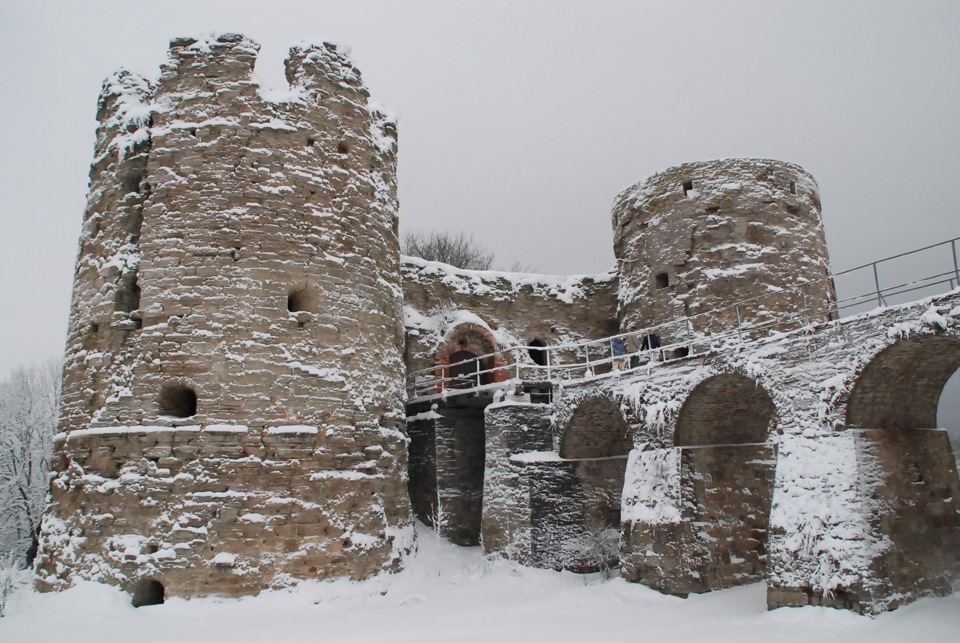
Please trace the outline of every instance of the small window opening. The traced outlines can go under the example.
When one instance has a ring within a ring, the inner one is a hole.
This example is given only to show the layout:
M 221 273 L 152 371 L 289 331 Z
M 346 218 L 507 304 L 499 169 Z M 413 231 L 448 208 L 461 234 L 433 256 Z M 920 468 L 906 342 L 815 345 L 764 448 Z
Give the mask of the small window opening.
M 137 281 L 137 274 L 135 273 L 129 273 L 123 277 L 115 292 L 114 301 L 114 310 L 128 313 L 138 309 L 140 306 L 141 291 Z
M 287 303 L 287 307 L 288 311 L 293 313 L 302 311 L 311 312 L 315 310 L 317 305 L 316 296 L 312 289 L 304 287 L 297 290 L 292 291 L 288 294 Z
M 145 168 L 138 168 L 137 171 L 130 172 L 122 176 L 121 181 L 121 189 L 126 193 L 137 193 L 141 191 L 141 187 L 144 182 L 145 176 Z
M 669 277 L 668 273 L 664 272 L 656 275 L 655 278 L 655 284 L 658 289 L 661 289 L 669 287 Z
M 673 358 L 675 359 L 687 357 L 689 354 L 689 348 L 684 346 L 685 347 L 680 347 L 675 349 L 673 353 Z
M 311 147 L 313 147 L 314 146 L 316 142 L 315 138 L 311 137 L 310 136 L 307 140 L 307 145 Z
M 685 197 L 693 197 L 698 195 L 698 192 L 695 190 L 693 181 L 689 180 L 682 183 L 683 192 Z
M 340 154 L 347 154 L 349 150 L 348 146 L 345 142 L 341 141 L 340 143 L 339 141 L 337 148 L 337 152 Z
M 197 132 L 197 128 L 190 128 L 190 130 L 189 131 L 192 136 L 196 137 L 198 136 Z
M 546 343 L 540 339 L 533 339 L 528 344 L 530 348 L 528 350 L 530 356 L 534 363 L 540 366 L 546 366 L 547 362 L 547 353 L 544 349 Z
M 197 408 L 197 396 L 193 389 L 183 385 L 167 385 L 162 390 L 159 399 L 159 409 L 161 414 L 182 418 L 190 417 L 196 414 Z
M 139 607 L 153 605 L 159 605 L 164 603 L 164 587 L 159 581 L 151 579 L 145 579 L 138 582 L 134 587 L 133 591 L 132 606 Z
M 796 195 L 797 193 L 797 188 L 796 183 L 795 181 L 791 181 L 789 185 L 790 191 L 791 194 Z

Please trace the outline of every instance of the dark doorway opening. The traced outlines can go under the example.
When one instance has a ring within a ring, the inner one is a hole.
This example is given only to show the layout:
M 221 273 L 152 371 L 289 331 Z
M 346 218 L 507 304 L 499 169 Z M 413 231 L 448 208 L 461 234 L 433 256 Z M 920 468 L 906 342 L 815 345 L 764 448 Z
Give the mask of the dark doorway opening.
M 450 356 L 449 377 L 451 378 L 448 384 L 448 388 L 471 388 L 478 385 L 486 383 L 483 375 L 479 373 L 480 369 L 480 363 L 477 357 L 474 353 L 467 351 L 457 351 Z
M 164 603 L 164 587 L 159 581 L 151 579 L 145 579 L 138 582 L 133 589 L 133 593 L 132 606 L 139 607 L 153 605 L 159 605 Z
M 528 351 L 531 358 L 534 363 L 540 366 L 547 366 L 547 351 L 543 349 L 547 344 L 542 340 L 538 339 L 534 339 L 529 342 L 529 347 Z

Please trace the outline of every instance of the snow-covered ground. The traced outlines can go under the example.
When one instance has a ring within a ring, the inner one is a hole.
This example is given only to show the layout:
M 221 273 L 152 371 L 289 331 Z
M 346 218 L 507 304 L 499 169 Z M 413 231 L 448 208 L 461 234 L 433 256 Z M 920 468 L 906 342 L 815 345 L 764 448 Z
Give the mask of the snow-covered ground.
M 164 605 L 134 609 L 128 595 L 106 586 L 88 583 L 58 594 L 38 594 L 27 589 L 17 592 L 0 622 L 0 642 L 9 643 L 136 641 L 140 643 L 328 641 L 388 642 L 519 641 L 755 641 L 880 642 L 960 641 L 960 595 L 922 601 L 872 619 L 843 611 L 812 607 L 766 611 L 764 587 L 760 584 L 681 599 L 617 579 L 605 580 L 597 574 L 587 576 L 524 568 L 505 561 L 486 561 L 479 548 L 459 548 L 437 540 L 431 530 L 419 526 L 420 552 L 403 573 L 357 582 L 304 583 L 292 590 L 270 592 L 246 599 L 168 599 Z

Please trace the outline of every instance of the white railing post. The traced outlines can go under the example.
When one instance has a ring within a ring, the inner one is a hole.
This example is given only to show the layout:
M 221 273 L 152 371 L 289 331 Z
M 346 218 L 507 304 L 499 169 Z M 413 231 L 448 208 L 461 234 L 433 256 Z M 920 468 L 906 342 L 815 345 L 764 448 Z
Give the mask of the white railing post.
M 801 291 L 803 306 L 804 325 L 805 327 L 809 325 L 808 306 L 806 285 L 805 283 L 801 285 Z
M 743 340 L 741 323 L 741 319 L 739 305 L 735 305 L 735 309 L 737 320 L 737 326 L 739 342 L 742 344 Z
M 877 301 L 878 299 L 878 305 L 885 306 L 885 302 L 882 296 L 880 286 L 878 273 L 877 266 L 877 262 L 872 262 L 872 268 L 875 282 Z
M 954 269 L 954 273 L 957 285 L 960 286 L 960 265 L 958 265 L 958 254 L 956 244 L 957 239 L 953 239 L 951 242 Z
M 546 370 L 547 380 L 551 380 L 551 357 L 552 351 L 549 346 L 545 352 L 546 356 Z

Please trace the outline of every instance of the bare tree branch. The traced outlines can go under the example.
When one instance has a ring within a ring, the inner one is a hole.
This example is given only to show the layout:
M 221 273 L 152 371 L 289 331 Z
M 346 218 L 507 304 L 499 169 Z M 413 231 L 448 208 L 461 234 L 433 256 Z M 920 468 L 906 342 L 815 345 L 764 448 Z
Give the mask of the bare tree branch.
M 455 235 L 450 233 L 433 231 L 428 233 L 413 231 L 404 234 L 402 242 L 402 253 L 406 255 L 449 264 L 460 268 L 474 270 L 490 270 L 494 260 L 494 254 L 474 240 L 472 236 L 461 233 Z

